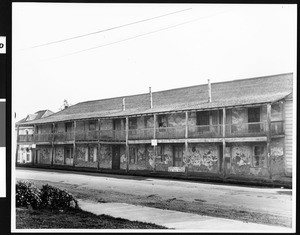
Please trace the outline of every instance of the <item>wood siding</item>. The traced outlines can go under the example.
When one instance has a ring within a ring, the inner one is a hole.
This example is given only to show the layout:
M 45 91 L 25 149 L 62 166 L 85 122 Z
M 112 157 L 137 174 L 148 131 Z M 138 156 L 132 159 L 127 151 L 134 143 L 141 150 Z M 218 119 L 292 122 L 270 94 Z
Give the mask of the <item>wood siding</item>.
M 285 148 L 286 174 L 289 176 L 293 175 L 292 174 L 293 155 L 292 151 L 293 141 L 293 104 L 292 100 L 287 100 L 285 103 L 285 128 Z

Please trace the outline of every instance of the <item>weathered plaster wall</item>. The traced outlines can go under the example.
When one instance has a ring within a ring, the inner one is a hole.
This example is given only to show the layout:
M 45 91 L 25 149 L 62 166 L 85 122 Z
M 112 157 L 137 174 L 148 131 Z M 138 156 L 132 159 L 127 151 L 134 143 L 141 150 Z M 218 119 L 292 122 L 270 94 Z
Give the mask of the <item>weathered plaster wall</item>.
M 144 116 L 140 116 L 142 117 L 137 117 L 137 129 L 143 129 L 147 126 L 145 124 L 145 120 Z
M 57 123 L 56 126 L 56 132 L 60 133 L 65 132 L 65 124 L 63 123 Z
M 181 126 L 185 126 L 185 113 L 173 113 L 175 114 L 171 114 L 167 115 L 168 122 L 168 126 L 170 127 Z
M 76 132 L 82 132 L 85 130 L 84 127 L 85 129 L 84 125 L 84 121 L 77 121 L 76 124 Z
M 134 148 L 138 149 L 137 150 L 137 162 L 133 163 L 130 162 L 129 165 L 129 170 L 143 170 L 147 169 L 147 165 L 146 163 L 147 159 L 147 155 L 146 146 L 144 145 L 132 145 L 129 147 Z M 128 152 L 131 154 L 131 151 Z
M 255 166 L 253 166 L 253 160 L 254 150 L 253 152 L 254 145 L 263 145 L 261 142 L 260 144 L 254 143 L 235 143 L 231 145 L 231 169 L 230 173 L 232 174 L 241 175 L 251 175 L 263 177 L 268 177 L 269 175 L 266 163 L 259 167 Z
M 272 105 L 271 110 L 271 120 L 274 121 L 279 121 L 283 119 L 282 107 L 283 105 L 284 104 L 276 103 Z
M 45 146 L 41 146 L 37 148 L 38 150 L 38 163 L 41 164 L 51 164 L 51 147 Z
M 285 171 L 285 166 L 284 147 L 284 139 L 282 138 L 278 139 L 273 139 L 271 143 L 271 163 L 272 175 L 284 175 Z
M 189 144 L 188 150 L 188 154 L 184 153 L 183 160 L 184 166 L 188 168 L 188 171 L 195 172 L 213 172 L 217 173 L 218 172 L 218 168 L 219 150 L 218 145 L 214 144 Z
M 144 117 L 145 123 L 146 128 L 152 128 L 154 125 L 154 118 L 151 114 L 151 116 L 146 116 Z
M 91 151 L 90 152 L 91 157 L 92 155 L 93 161 L 88 161 L 88 146 L 86 145 L 80 145 L 76 146 L 76 155 L 75 166 L 82 167 L 89 167 L 96 168 L 98 165 L 97 161 L 95 162 L 93 157 L 95 152 Z
M 56 146 L 54 151 L 55 151 L 54 159 L 53 164 L 63 165 L 64 163 L 64 147 L 62 146 Z
M 111 145 L 106 145 L 102 144 L 100 147 L 100 168 L 104 168 L 111 169 L 112 167 L 112 149 Z
M 125 151 L 126 153 L 126 147 L 122 145 L 121 147 L 120 145 L 120 169 L 124 169 L 125 170 L 127 166 L 127 161 Z
M 247 123 L 248 121 L 248 116 L 247 109 L 245 108 L 235 108 L 237 109 L 232 109 L 231 120 L 232 120 L 232 124 L 234 124 L 236 125 L 232 126 L 232 130 L 238 132 L 242 132 L 248 129 L 248 126 L 242 123 Z

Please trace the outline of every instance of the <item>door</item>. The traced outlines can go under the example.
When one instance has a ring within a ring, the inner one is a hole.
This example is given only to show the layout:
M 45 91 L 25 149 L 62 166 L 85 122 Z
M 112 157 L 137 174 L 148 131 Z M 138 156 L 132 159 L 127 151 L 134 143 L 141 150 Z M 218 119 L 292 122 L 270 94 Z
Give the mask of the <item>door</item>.
M 260 119 L 260 107 L 256 107 L 258 108 L 248 108 L 248 127 L 249 133 L 258 132 L 259 134 L 260 130 L 260 123 L 259 125 Z M 255 124 L 250 124 L 253 123 Z
M 178 167 L 182 167 L 183 163 L 182 164 L 183 156 L 183 146 L 182 146 L 176 145 L 178 146 L 173 146 L 173 166 Z
M 73 165 L 73 159 L 72 148 L 66 147 L 65 150 L 65 160 L 66 158 L 65 163 L 67 165 Z
M 113 145 L 112 148 L 112 169 L 119 170 L 120 168 L 120 146 L 116 145 Z

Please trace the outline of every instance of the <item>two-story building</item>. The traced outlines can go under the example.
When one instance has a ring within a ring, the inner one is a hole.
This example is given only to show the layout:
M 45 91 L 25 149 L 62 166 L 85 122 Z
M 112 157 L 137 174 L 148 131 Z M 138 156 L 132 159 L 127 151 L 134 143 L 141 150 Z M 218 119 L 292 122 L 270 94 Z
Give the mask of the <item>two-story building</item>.
M 291 176 L 292 172 L 292 133 L 293 73 L 237 80 L 181 88 L 162 91 L 144 94 L 90 101 L 79 103 L 43 119 L 30 121 L 19 126 L 34 125 L 35 131 L 32 138 L 32 143 L 36 144 L 36 157 L 33 164 L 42 165 L 64 165 L 72 167 L 84 167 L 125 171 L 145 171 L 158 172 L 162 171 L 181 172 L 185 174 L 198 174 L 241 175 L 255 177 L 273 178 L 284 175 Z M 19 132 L 18 144 L 22 143 L 23 137 Z
M 29 114 L 24 118 L 20 120 L 16 123 L 16 128 L 15 128 L 19 135 L 17 135 L 17 141 L 16 158 L 16 162 L 21 164 L 25 164 L 32 163 L 32 157 L 34 153 L 32 146 L 33 142 L 34 126 L 32 125 L 26 125 L 26 123 L 43 118 L 49 116 L 54 113 L 55 112 L 53 112 L 49 110 L 40 110 L 33 114 Z

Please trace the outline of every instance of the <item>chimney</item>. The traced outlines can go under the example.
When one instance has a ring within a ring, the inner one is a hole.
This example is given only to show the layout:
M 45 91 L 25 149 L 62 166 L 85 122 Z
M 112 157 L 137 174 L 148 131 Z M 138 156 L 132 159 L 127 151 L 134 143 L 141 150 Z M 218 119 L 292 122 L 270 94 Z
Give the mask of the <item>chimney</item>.
M 150 108 L 153 108 L 153 101 L 152 96 L 151 87 L 149 87 L 150 101 Z
M 125 98 L 123 98 L 122 105 L 122 111 L 125 111 Z
M 211 100 L 211 86 L 210 79 L 208 79 L 208 101 L 210 104 Z

